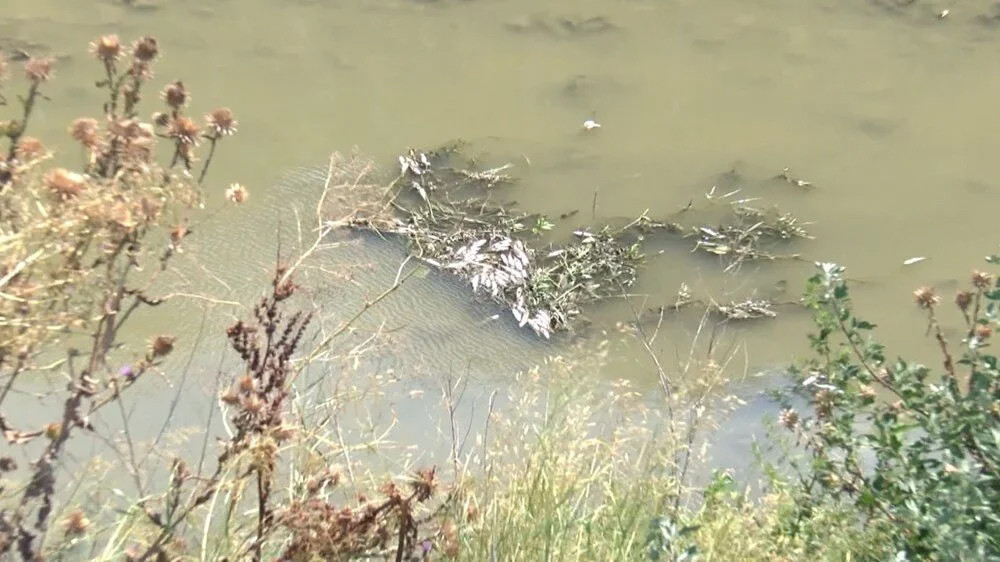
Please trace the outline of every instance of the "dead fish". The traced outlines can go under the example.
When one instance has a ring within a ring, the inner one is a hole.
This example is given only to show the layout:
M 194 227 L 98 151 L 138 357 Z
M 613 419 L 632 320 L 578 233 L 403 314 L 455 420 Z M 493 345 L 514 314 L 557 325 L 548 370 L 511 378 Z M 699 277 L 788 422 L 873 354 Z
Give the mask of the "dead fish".
M 121 3 L 133 11 L 142 12 L 151 12 L 159 10 L 162 7 L 155 3 L 137 0 L 122 0 Z
M 606 32 L 614 29 L 615 27 L 608 18 L 601 16 L 597 16 L 580 20 L 568 18 L 563 19 L 559 22 L 561 27 L 569 33 L 574 34 L 588 34 Z
M 596 16 L 583 18 L 567 17 L 553 17 L 538 15 L 533 15 L 505 23 L 505 27 L 509 30 L 520 33 L 532 33 L 543 34 L 558 37 L 575 37 L 603 33 L 613 30 L 617 27 L 607 18 L 603 16 Z
M 518 327 L 522 327 L 526 325 L 530 318 L 530 314 L 524 307 L 521 303 L 519 303 L 512 307 L 511 311 L 515 319 L 518 323 Z
M 511 239 L 506 237 L 505 237 L 495 242 L 489 247 L 489 251 L 494 252 L 502 252 L 508 250 L 511 246 Z
M 810 181 L 803 180 L 790 175 L 790 168 L 785 167 L 781 173 L 777 175 L 774 179 L 781 179 L 788 183 L 797 187 L 808 188 L 812 187 L 813 183 Z
M 15 38 L 0 38 L 0 51 L 5 52 L 5 57 L 7 60 L 20 62 L 25 61 L 34 56 L 42 56 L 49 50 L 48 47 L 42 44 Z

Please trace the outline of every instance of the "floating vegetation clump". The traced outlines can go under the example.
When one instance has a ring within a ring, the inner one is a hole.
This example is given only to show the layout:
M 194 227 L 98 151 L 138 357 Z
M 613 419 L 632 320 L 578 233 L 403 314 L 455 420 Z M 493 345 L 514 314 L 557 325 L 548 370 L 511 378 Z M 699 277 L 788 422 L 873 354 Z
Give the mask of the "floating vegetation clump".
M 773 318 L 777 316 L 777 312 L 774 309 L 775 304 L 769 300 L 749 298 L 738 302 L 734 301 L 727 304 L 716 304 L 713 308 L 714 310 L 728 319 L 735 320 L 745 320 L 763 318 Z
M 363 178 L 350 182 L 338 177 L 340 199 L 354 201 L 351 213 L 327 224 L 362 229 L 406 239 L 411 256 L 442 272 L 448 272 L 466 281 L 475 295 L 485 297 L 509 310 L 518 324 L 545 338 L 568 328 L 588 303 L 625 294 L 634 284 L 644 259 L 641 245 L 646 236 L 656 231 L 697 237 L 694 249 L 729 258 L 728 270 L 747 260 L 783 258 L 768 249 L 778 242 L 810 237 L 793 215 L 751 207 L 746 199 L 727 204 L 728 217 L 720 225 L 688 227 L 651 219 L 645 214 L 621 227 L 593 227 L 577 230 L 561 245 L 546 242 L 544 235 L 555 227 L 545 215 L 528 214 L 497 202 L 496 188 L 517 181 L 508 172 L 511 164 L 480 170 L 475 161 L 463 156 L 462 144 L 452 144 L 430 152 L 411 150 L 399 157 L 399 175 L 384 189 Z M 728 319 L 773 318 L 776 314 L 769 300 L 748 299 L 738 302 L 705 305 Z M 331 162 L 331 177 L 337 166 L 353 166 Z M 735 191 L 718 199 L 728 199 Z M 364 166 L 365 175 L 372 168 Z
M 661 312 L 668 309 L 675 311 L 694 305 L 699 305 L 711 312 L 718 315 L 727 320 L 751 320 L 777 317 L 776 307 L 783 304 L 794 304 L 776 302 L 770 299 L 748 297 L 739 301 L 734 300 L 726 303 L 720 303 L 713 301 L 707 302 L 694 298 L 687 284 L 682 284 L 677 294 L 676 301 L 668 307 L 660 307 Z
M 549 338 L 552 333 L 566 329 L 587 303 L 619 294 L 634 283 L 643 258 L 637 240 L 627 241 L 628 233 L 655 227 L 655 223 L 643 217 L 619 229 L 578 230 L 571 241 L 561 246 L 544 245 L 540 236 L 554 227 L 545 216 L 517 212 L 496 203 L 491 198 L 491 189 L 516 180 L 505 173 L 510 165 L 484 170 L 471 170 L 460 154 L 460 146 L 452 145 L 434 152 L 411 151 L 399 157 L 400 174 L 384 193 L 386 212 L 370 216 L 356 216 L 348 223 L 352 226 L 405 237 L 414 256 L 434 268 L 451 273 L 467 281 L 475 294 L 485 297 L 509 309 L 520 327 L 528 327 L 541 337 Z
M 781 213 L 776 210 L 764 210 L 749 206 L 743 201 L 735 201 L 730 206 L 732 218 L 717 226 L 701 226 L 693 228 L 693 234 L 697 239 L 694 250 L 699 250 L 729 258 L 728 271 L 737 267 L 745 261 L 765 259 L 793 258 L 797 255 L 774 254 L 770 249 L 777 242 L 801 238 L 811 238 L 798 219 L 790 213 Z

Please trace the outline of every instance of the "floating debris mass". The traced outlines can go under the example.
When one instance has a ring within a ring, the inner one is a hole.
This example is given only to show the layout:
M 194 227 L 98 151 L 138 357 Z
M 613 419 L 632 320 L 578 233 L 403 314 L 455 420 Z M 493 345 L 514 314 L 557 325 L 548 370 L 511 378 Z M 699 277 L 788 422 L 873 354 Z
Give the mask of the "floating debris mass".
M 398 157 L 400 175 L 379 193 L 380 205 L 364 204 L 364 210 L 331 224 L 405 237 L 412 255 L 426 264 L 467 281 L 475 295 L 487 298 L 509 310 L 516 323 L 547 339 L 557 332 L 569 329 L 588 303 L 625 294 L 635 282 L 644 259 L 641 246 L 649 232 L 660 231 L 675 234 L 689 232 L 697 239 L 693 249 L 730 258 L 729 269 L 748 259 L 774 259 L 782 257 L 765 251 L 763 243 L 810 237 L 795 216 L 749 207 L 744 199 L 730 203 L 732 219 L 721 225 L 684 228 L 675 223 L 657 222 L 644 214 L 623 227 L 579 228 L 564 245 L 546 244 L 541 235 L 554 227 L 545 215 L 531 215 L 494 203 L 493 188 L 517 181 L 507 173 L 512 164 L 477 171 L 473 162 L 462 156 L 462 145 L 455 143 L 430 152 L 411 150 Z M 770 301 L 748 299 L 723 305 L 713 304 L 713 310 L 731 320 L 775 317 Z

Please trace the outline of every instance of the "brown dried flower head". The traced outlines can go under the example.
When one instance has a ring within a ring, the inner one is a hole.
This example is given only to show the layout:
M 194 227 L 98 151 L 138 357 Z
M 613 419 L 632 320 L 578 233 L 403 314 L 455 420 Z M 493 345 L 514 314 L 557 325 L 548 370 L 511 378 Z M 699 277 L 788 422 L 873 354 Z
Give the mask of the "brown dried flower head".
M 265 474 L 269 474 L 274 468 L 274 461 L 278 451 L 278 445 L 271 439 L 266 437 L 257 440 L 249 450 L 250 462 L 251 467 L 255 468 Z
M 828 389 L 822 389 L 814 393 L 813 400 L 817 415 L 820 419 L 825 419 L 829 418 L 832 412 L 833 400 L 833 395 Z
M 434 467 L 423 469 L 417 471 L 416 478 L 411 482 L 411 486 L 415 493 L 418 501 L 423 501 L 431 497 L 437 491 L 438 483 L 436 475 L 436 470 Z
M 32 57 L 27 60 L 24 65 L 25 74 L 29 80 L 36 84 L 47 81 L 51 78 L 54 59 L 50 58 L 38 58 Z
M 983 290 L 989 289 L 992 284 L 993 278 L 991 274 L 977 270 L 973 272 L 971 280 L 973 285 L 978 289 Z
M 249 196 L 248 190 L 243 185 L 236 183 L 234 183 L 227 189 L 225 195 L 228 200 L 236 204 L 241 204 L 248 200 Z
M 174 458 L 171 464 L 172 479 L 177 483 L 181 484 L 191 476 L 191 474 L 186 462 L 183 460 L 178 458 Z
M 112 34 L 102 36 L 89 44 L 90 52 L 100 60 L 106 63 L 114 62 L 120 58 L 122 51 L 122 47 L 119 39 L 117 35 Z
M 157 57 L 159 53 L 157 39 L 147 36 L 137 40 L 133 44 L 133 56 L 139 63 L 148 63 L 152 61 Z
M 223 403 L 230 406 L 234 406 L 239 403 L 240 399 L 237 393 L 230 389 L 223 393 L 219 398 Z
M 955 302 L 959 309 L 964 312 L 968 310 L 972 300 L 972 293 L 964 290 L 957 293 L 955 298 Z
M 262 399 L 255 395 L 252 395 L 245 398 L 242 405 L 243 405 L 244 410 L 253 415 L 257 415 L 262 412 L 265 404 Z
M 170 125 L 171 115 L 165 112 L 155 112 L 152 117 L 154 125 L 158 127 L 166 127 Z
M 64 199 L 77 196 L 84 190 L 86 183 L 86 178 L 81 174 L 75 172 L 71 172 L 63 168 L 54 168 L 47 173 L 44 177 L 44 182 L 47 187 Z
M 198 136 L 201 130 L 194 121 L 184 116 L 179 116 L 172 121 L 167 135 L 177 140 L 183 144 L 193 145 L 197 144 Z
M 937 296 L 933 287 L 922 287 L 913 292 L 913 294 L 916 302 L 921 309 L 930 309 L 937 305 L 940 301 L 940 297 Z
M 188 103 L 190 96 L 181 80 L 166 86 L 161 93 L 161 95 L 169 107 L 175 110 L 182 108 Z
M 44 426 L 44 435 L 51 440 L 55 440 L 59 438 L 62 434 L 62 423 L 49 423 Z
M 292 439 L 296 434 L 296 428 L 286 425 L 281 425 L 273 429 L 272 435 L 275 440 L 280 443 Z
M 240 378 L 238 382 L 238 388 L 240 392 L 244 393 L 248 393 L 252 392 L 256 389 L 256 385 L 253 377 L 248 374 Z
M 72 122 L 69 128 L 69 132 L 72 138 L 91 150 L 99 144 L 99 129 L 97 120 L 92 118 L 78 118 Z
M 872 400 L 876 397 L 876 393 L 873 387 L 869 385 L 861 385 L 858 392 L 861 397 L 867 400 Z
M 340 466 L 337 465 L 330 467 L 325 471 L 326 475 L 326 479 L 329 486 L 338 486 L 340 483 L 343 477 Z
M 71 536 L 79 536 L 85 534 L 90 526 L 90 522 L 83 511 L 78 508 L 72 511 L 66 518 L 63 523 L 66 535 Z
M 379 488 L 379 492 L 388 500 L 398 504 L 402 499 L 402 493 L 397 485 L 391 481 L 387 481 Z
M 307 480 L 305 485 L 306 489 L 310 496 L 316 495 L 328 483 L 324 473 L 320 475 L 314 475 Z
M 182 239 L 191 233 L 191 230 L 186 226 L 182 224 L 178 224 L 171 228 L 170 233 L 171 242 L 175 245 L 179 243 Z
M 279 284 L 275 280 L 274 292 L 273 292 L 275 300 L 279 302 L 291 297 L 299 286 L 289 277 Z
M 799 421 L 799 414 L 792 408 L 785 408 L 779 413 L 778 420 L 782 426 L 788 429 L 794 429 Z
M 150 350 L 154 357 L 163 357 L 172 352 L 176 338 L 172 336 L 164 335 L 160 335 L 153 339 L 150 345 Z
M 22 130 L 21 124 L 15 120 L 4 120 L 0 122 L 0 135 L 5 136 L 12 139 L 21 134 Z
M 975 337 L 981 341 L 988 339 L 992 334 L 992 326 L 980 324 L 975 327 Z
M 479 510 L 478 506 L 474 503 L 470 502 L 466 507 L 466 514 L 465 514 L 467 522 L 476 522 L 479 518 Z
M 205 117 L 207 123 L 207 127 L 211 130 L 218 136 L 230 136 L 236 133 L 238 123 L 234 116 L 233 112 L 228 108 L 220 108 L 213 111 Z
M 29 162 L 42 157 L 47 153 L 47 149 L 39 139 L 32 137 L 22 137 L 17 144 L 15 148 L 15 154 L 20 161 L 25 162 Z

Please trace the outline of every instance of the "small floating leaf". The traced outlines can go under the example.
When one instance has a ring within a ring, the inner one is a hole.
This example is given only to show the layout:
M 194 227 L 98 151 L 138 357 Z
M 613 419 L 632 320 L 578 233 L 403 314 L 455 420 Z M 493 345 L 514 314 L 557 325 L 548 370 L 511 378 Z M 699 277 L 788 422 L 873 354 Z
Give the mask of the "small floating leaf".
M 903 265 L 906 266 L 912 265 L 923 261 L 927 259 L 926 257 L 912 257 L 905 260 L 904 259 Z

